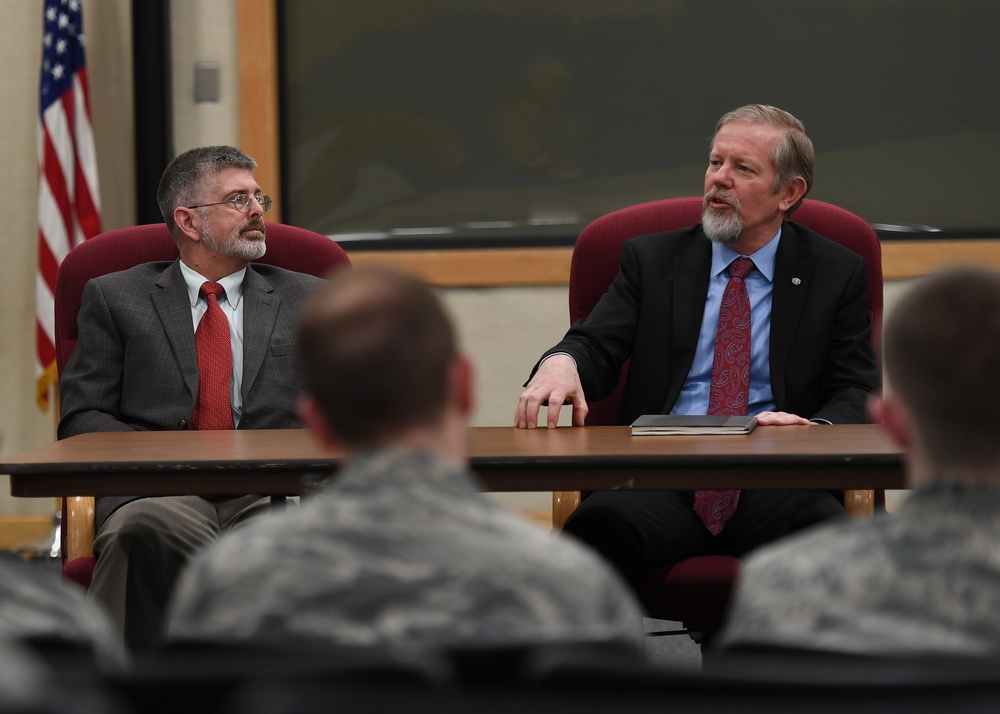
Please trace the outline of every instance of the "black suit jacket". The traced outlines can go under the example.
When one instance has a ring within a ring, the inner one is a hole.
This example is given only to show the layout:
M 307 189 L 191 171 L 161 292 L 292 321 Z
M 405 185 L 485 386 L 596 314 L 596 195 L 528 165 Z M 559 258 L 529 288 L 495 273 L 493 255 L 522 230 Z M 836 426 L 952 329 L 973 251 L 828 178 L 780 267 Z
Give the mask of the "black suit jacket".
M 94 431 L 157 430 L 187 429 L 197 396 L 199 379 L 191 309 L 187 289 L 177 261 L 148 263 L 93 279 L 85 286 L 78 321 L 78 342 L 60 380 L 61 417 L 58 438 Z M 304 301 L 323 283 L 322 279 L 267 265 L 252 264 L 247 270 L 243 286 L 244 353 L 241 392 L 243 406 L 239 429 L 293 428 L 300 426 L 296 412 L 299 383 L 296 365 L 295 320 Z M 99 526 L 115 508 L 138 497 L 101 497 L 96 502 Z
M 676 401 L 693 362 L 709 284 L 712 246 L 699 225 L 687 229 L 637 237 L 624 242 L 618 276 L 587 318 L 573 325 L 562 341 L 543 356 L 566 351 L 576 360 L 587 400 L 598 400 L 608 395 L 618 385 L 621 364 L 632 357 L 619 414 L 619 423 L 628 424 L 641 414 L 668 413 Z M 864 258 L 800 225 L 785 221 L 776 255 L 770 343 L 770 368 L 773 396 L 778 410 L 837 423 L 863 423 L 867 421 L 866 400 L 880 388 L 880 373 L 872 342 Z

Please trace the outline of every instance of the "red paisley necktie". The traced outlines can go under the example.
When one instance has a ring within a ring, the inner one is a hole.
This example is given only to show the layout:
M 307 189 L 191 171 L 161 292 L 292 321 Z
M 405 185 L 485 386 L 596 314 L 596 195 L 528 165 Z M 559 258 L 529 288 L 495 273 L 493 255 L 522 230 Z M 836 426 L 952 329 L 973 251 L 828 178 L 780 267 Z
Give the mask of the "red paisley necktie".
M 218 296 L 225 293 L 223 287 L 216 282 L 205 282 L 200 289 L 200 294 L 205 297 L 208 307 L 198 325 L 195 335 L 199 373 L 199 389 L 197 401 L 191 417 L 193 429 L 212 430 L 234 429 L 230 391 L 230 382 L 232 370 L 232 352 L 229 323 L 218 302 Z
M 746 415 L 747 411 L 750 376 L 751 350 L 751 331 L 750 304 L 744 278 L 755 266 L 749 258 L 738 258 L 728 266 L 730 278 L 723 295 L 718 324 L 709 398 L 709 415 Z M 694 508 L 701 520 L 713 535 L 721 533 L 727 521 L 736 511 L 740 494 L 739 490 L 700 490 L 695 493 Z

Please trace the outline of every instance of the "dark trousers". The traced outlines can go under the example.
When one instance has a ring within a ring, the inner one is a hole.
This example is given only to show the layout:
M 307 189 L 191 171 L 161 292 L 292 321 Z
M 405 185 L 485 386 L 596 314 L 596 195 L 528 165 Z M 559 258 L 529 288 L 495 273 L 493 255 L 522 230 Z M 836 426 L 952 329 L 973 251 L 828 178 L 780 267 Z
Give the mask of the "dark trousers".
M 97 558 L 92 582 L 87 596 L 105 608 L 121 629 L 126 646 L 133 652 L 149 648 L 164 636 L 166 614 L 173 587 L 181 570 L 191 556 L 211 543 L 222 534 L 255 517 L 270 512 L 270 499 L 259 496 L 246 496 L 214 501 L 195 496 L 145 498 L 127 503 L 116 510 L 99 529 L 94 542 L 94 553 Z
M 825 520 L 846 515 L 843 505 L 831 492 L 816 490 L 750 490 L 741 492 L 737 510 L 719 535 L 713 536 L 693 511 L 693 491 L 621 491 L 595 492 L 586 497 L 565 523 L 563 530 L 593 548 L 607 559 L 634 588 L 639 588 L 650 574 L 669 564 L 686 558 L 703 555 L 729 555 L 741 557 L 758 546 Z

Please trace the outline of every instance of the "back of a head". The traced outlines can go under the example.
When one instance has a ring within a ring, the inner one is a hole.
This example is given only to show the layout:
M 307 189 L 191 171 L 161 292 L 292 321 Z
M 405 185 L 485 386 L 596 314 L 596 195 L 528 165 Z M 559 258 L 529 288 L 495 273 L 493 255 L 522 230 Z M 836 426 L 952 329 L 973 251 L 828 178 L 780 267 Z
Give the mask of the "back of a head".
M 442 417 L 451 395 L 450 370 L 457 353 L 454 329 L 439 299 L 430 287 L 409 274 L 383 269 L 363 269 L 339 272 L 311 301 L 300 317 L 298 339 L 303 389 L 315 399 L 331 430 L 348 446 L 359 447 L 379 444 L 407 430 L 434 426 Z
M 257 166 L 257 162 L 239 149 L 231 146 L 220 145 L 195 148 L 184 152 L 173 159 L 163 172 L 158 186 L 157 199 L 161 214 L 171 234 L 176 235 L 176 225 L 173 218 L 174 209 L 178 206 L 196 203 L 200 197 L 200 193 L 206 190 L 205 181 L 227 168 L 239 168 L 253 171 Z
M 896 396 L 907 406 L 923 450 L 935 465 L 957 471 L 1000 467 L 1000 412 L 995 405 L 1000 389 L 1000 274 L 980 268 L 962 267 L 948 269 L 923 279 L 904 295 L 890 315 L 885 325 L 883 355 L 888 379 Z

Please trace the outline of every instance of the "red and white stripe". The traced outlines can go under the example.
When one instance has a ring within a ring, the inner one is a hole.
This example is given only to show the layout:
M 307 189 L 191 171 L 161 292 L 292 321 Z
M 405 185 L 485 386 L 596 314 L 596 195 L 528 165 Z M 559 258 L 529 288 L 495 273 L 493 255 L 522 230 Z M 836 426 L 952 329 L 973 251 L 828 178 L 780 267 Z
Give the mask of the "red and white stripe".
M 57 383 L 54 340 L 54 291 L 59 264 L 70 249 L 100 232 L 100 207 L 96 157 L 91 120 L 86 70 L 82 68 L 75 73 L 71 86 L 40 115 L 37 149 L 39 169 L 39 266 L 36 283 L 36 336 L 38 367 L 37 400 L 40 408 L 48 410 L 50 389 Z

